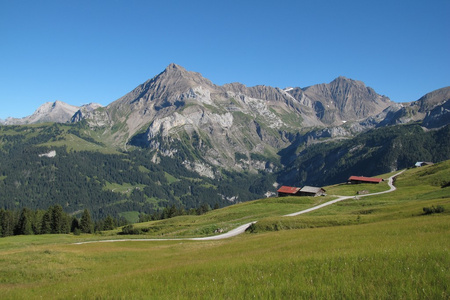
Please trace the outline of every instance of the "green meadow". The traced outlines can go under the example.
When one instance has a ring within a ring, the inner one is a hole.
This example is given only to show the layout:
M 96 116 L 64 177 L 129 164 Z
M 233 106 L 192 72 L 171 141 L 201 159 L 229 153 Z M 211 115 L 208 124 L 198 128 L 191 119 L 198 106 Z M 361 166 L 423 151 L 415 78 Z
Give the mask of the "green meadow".
M 395 179 L 397 190 L 387 194 L 349 199 L 303 215 L 288 218 L 282 215 L 308 208 L 332 199 L 341 192 L 352 195 L 363 189 L 378 189 L 384 186 L 339 186 L 326 187 L 329 197 L 272 198 L 243 203 L 212 211 L 202 216 L 182 216 L 164 220 L 135 224 L 136 228 L 149 228 L 145 235 L 131 236 L 117 235 L 118 230 L 94 235 L 63 235 L 17 236 L 0 239 L 0 292 L 3 299 L 200 299 L 444 299 L 450 299 L 450 161 L 434 165 L 408 170 Z M 259 221 L 245 233 L 229 239 L 210 241 L 127 241 L 74 244 L 82 241 L 125 238 L 186 237 L 213 235 L 215 230 L 220 228 L 226 231 L 252 221 Z M 424 214 L 423 208 L 442 206 L 444 212 Z

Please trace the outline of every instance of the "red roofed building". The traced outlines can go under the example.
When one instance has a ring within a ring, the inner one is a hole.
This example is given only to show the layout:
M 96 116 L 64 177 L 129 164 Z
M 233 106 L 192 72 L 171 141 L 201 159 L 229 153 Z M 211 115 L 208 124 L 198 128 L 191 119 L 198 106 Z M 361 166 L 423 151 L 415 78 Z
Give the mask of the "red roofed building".
M 348 182 L 353 184 L 368 183 L 373 183 L 377 184 L 383 181 L 383 179 L 379 178 L 373 178 L 361 176 L 351 176 L 348 180 Z
M 295 196 L 299 195 L 299 192 L 301 188 L 297 187 L 295 187 L 283 186 L 279 188 L 277 192 L 279 197 L 288 196 Z

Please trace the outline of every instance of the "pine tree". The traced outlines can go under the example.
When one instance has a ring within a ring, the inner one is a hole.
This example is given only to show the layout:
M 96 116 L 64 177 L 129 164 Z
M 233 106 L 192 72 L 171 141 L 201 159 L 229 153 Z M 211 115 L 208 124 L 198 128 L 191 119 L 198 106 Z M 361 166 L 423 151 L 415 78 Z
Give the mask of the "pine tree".
M 109 215 L 105 218 L 103 226 L 103 230 L 112 230 L 116 228 L 115 221 L 112 217 L 113 216 Z
M 31 211 L 27 208 L 23 208 L 21 211 L 19 219 L 17 225 L 15 234 L 18 235 L 29 235 L 33 234 L 31 218 Z
M 58 234 L 60 233 L 64 233 L 64 226 L 63 222 L 64 222 L 62 205 L 56 204 L 51 209 L 51 233 Z
M 83 233 L 92 233 L 93 231 L 93 225 L 90 214 L 88 210 L 89 209 L 85 209 L 82 215 L 80 223 L 80 228 Z
M 12 236 L 14 233 L 14 217 L 11 211 L 2 209 L 0 211 L 0 218 L 1 236 L 3 237 Z
M 73 232 L 77 229 L 81 229 L 80 228 L 79 220 L 75 217 L 72 218 L 71 227 L 71 232 Z
M 44 213 L 42 219 L 40 231 L 41 234 L 50 234 L 52 231 L 52 227 L 51 225 L 52 221 L 51 212 L 51 208 Z

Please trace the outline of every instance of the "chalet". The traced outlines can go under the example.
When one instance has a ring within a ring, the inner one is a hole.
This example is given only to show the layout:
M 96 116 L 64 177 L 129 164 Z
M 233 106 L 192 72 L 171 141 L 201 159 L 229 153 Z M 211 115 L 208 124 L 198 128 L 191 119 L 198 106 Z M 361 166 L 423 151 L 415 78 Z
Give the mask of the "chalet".
M 354 184 L 367 183 L 372 183 L 377 184 L 383 181 L 383 179 L 379 178 L 375 178 L 360 176 L 352 176 L 348 179 L 348 183 Z
M 301 188 L 297 187 L 281 186 L 278 190 L 278 195 L 279 197 L 288 196 L 299 196 L 299 192 Z
M 304 187 L 300 189 L 300 196 L 315 196 L 313 197 L 320 196 L 325 196 L 326 194 L 324 189 L 319 187 L 305 186 Z

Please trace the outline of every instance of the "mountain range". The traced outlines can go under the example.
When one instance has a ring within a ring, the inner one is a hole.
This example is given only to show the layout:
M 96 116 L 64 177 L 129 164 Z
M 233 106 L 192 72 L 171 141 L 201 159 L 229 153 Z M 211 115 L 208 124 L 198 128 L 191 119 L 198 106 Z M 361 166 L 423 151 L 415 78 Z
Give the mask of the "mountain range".
M 413 102 L 400 104 L 391 101 L 388 97 L 380 95 L 360 81 L 339 77 L 327 84 L 320 84 L 302 88 L 297 87 L 283 89 L 266 86 L 247 87 L 239 82 L 218 86 L 198 73 L 189 71 L 176 64 L 170 64 L 164 71 L 105 107 L 95 104 L 77 107 L 58 101 L 42 105 L 33 115 L 20 119 L 7 119 L 3 124 L 29 124 L 43 122 L 86 122 L 91 130 L 101 133 L 102 142 L 123 149 L 132 146 L 156 149 L 154 160 L 161 156 L 172 156 L 179 152 L 179 142 L 183 143 L 184 151 L 194 154 L 195 159 L 186 159 L 186 167 L 197 170 L 204 175 L 213 176 L 210 166 L 218 166 L 238 170 L 255 170 L 272 169 L 271 165 L 257 157 L 276 157 L 278 152 L 299 140 L 298 134 L 308 138 L 309 143 L 322 138 L 348 138 L 372 128 L 412 122 L 421 122 L 424 128 L 431 129 L 447 125 L 450 121 L 450 86 L 432 92 Z
M 6 119 L 0 127 L 0 207 L 11 209 L 23 207 L 47 209 L 49 205 L 60 204 L 70 213 L 77 214 L 85 208 L 91 209 L 94 218 L 104 218 L 108 213 L 115 216 L 154 212 L 173 205 L 190 209 L 205 205 L 222 207 L 234 203 L 274 195 L 279 185 L 304 186 L 323 186 L 345 181 L 351 175 L 373 176 L 413 166 L 418 161 L 438 162 L 450 158 L 450 86 L 433 91 L 414 101 L 406 103 L 396 103 L 357 80 L 339 77 L 329 83 L 315 85 L 303 88 L 293 87 L 283 89 L 267 86 L 248 87 L 239 83 L 216 85 L 198 73 L 189 71 L 178 65 L 172 63 L 164 71 L 143 83 L 124 96 L 104 107 L 93 103 L 79 107 L 58 101 L 42 105 L 33 115 L 20 119 Z

